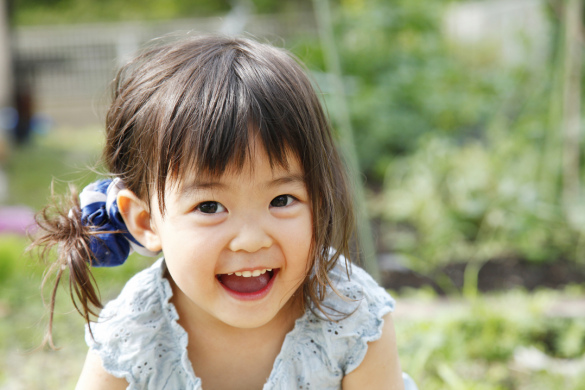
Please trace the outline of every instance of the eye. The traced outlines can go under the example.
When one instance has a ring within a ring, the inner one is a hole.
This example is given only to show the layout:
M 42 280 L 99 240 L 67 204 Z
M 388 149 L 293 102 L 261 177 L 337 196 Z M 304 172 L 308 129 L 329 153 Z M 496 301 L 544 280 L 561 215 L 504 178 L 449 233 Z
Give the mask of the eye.
M 225 207 L 218 202 L 212 201 L 206 201 L 208 202 L 203 202 L 198 205 L 195 210 L 205 214 L 214 214 L 226 211 Z
M 280 195 L 276 197 L 270 202 L 270 207 L 284 207 L 290 205 L 295 199 L 293 196 L 289 195 Z

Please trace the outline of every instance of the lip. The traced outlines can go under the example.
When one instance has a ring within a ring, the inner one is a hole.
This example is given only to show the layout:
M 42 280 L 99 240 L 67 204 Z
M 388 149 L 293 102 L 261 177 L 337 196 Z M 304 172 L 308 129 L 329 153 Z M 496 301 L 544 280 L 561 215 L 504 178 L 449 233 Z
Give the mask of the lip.
M 254 292 L 248 293 L 243 293 L 234 291 L 228 288 L 222 283 L 218 279 L 217 282 L 228 294 L 236 299 L 246 301 L 258 300 L 264 298 L 269 293 L 280 270 L 278 267 L 272 270 L 273 274 L 272 277 L 266 286 L 260 290 Z

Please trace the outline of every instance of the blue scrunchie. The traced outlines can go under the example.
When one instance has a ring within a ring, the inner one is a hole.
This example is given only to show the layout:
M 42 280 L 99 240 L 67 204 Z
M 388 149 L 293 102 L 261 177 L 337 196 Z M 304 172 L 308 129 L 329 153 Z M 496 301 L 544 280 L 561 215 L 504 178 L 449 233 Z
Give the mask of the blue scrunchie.
M 81 218 L 83 225 L 91 228 L 93 232 L 105 232 L 96 234 L 90 236 L 89 245 L 94 257 L 93 266 L 102 267 L 118 266 L 124 263 L 133 250 L 145 256 L 156 256 L 157 254 L 146 249 L 129 233 L 117 205 L 117 196 L 120 190 L 124 188 L 123 183 L 117 178 L 97 181 L 84 188 L 80 195 Z M 116 230 L 120 233 L 108 233 Z

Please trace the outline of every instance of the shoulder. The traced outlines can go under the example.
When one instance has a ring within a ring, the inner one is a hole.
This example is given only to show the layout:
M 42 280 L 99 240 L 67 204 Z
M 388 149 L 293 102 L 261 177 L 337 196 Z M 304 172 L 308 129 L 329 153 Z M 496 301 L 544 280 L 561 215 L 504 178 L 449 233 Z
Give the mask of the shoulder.
M 152 317 L 153 320 L 161 317 L 161 309 L 165 300 L 166 290 L 162 280 L 162 276 L 164 264 L 161 258 L 151 266 L 132 277 L 126 284 L 117 298 L 107 303 L 101 312 L 98 321 L 87 327 L 86 340 L 92 347 L 98 347 L 104 344 L 113 344 L 116 340 L 123 344 L 128 342 L 133 327 L 139 326 Z
M 381 335 L 377 340 L 369 342 L 366 353 L 357 367 L 345 375 L 342 381 L 342 388 L 345 390 L 360 389 L 366 388 L 371 389 L 403 389 L 402 371 L 400 366 L 397 349 L 395 332 L 391 314 L 387 314 L 384 318 L 384 322 Z
M 101 360 L 99 356 L 91 351 L 87 355 L 80 377 L 76 386 L 76 390 L 98 390 L 102 389 L 113 390 L 119 389 L 117 390 L 127 389 L 128 383 L 125 379 L 116 377 L 105 371 Z
M 139 273 L 129 280 L 118 297 L 104 307 L 97 322 L 86 327 L 86 341 L 90 349 L 90 354 L 98 356 L 105 371 L 117 378 L 124 378 L 130 384 L 129 389 L 142 388 L 147 382 L 149 386 L 169 382 L 168 373 L 173 373 L 173 380 L 177 378 L 192 382 L 193 377 L 186 353 L 187 335 L 177 323 L 178 315 L 170 300 L 173 291 L 164 276 L 165 265 L 161 258 L 151 267 Z
M 363 269 L 355 264 L 349 264 L 347 268 L 345 264 L 339 263 L 331 270 L 329 275 L 336 292 L 333 290 L 327 293 L 326 302 L 335 305 L 344 305 L 350 307 L 355 307 L 368 312 L 375 317 L 380 318 L 386 314 L 394 311 L 395 302 L 388 292 L 383 288 Z M 338 299 L 340 294 L 342 299 Z

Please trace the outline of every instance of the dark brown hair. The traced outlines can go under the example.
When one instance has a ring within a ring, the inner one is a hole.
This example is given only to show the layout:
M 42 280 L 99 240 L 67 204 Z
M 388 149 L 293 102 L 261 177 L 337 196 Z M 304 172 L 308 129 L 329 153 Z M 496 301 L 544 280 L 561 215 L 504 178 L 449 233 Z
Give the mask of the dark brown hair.
M 344 168 L 333 141 L 331 129 L 315 92 L 302 66 L 286 51 L 248 39 L 216 36 L 184 38 L 150 48 L 121 68 L 114 82 L 114 95 L 106 120 L 106 143 L 102 159 L 111 174 L 121 179 L 129 189 L 148 204 L 154 191 L 158 196 L 161 213 L 165 210 L 165 186 L 192 170 L 220 176 L 228 168 L 241 169 L 250 155 L 251 137 L 257 137 L 267 152 L 271 164 L 286 166 L 288 152 L 298 157 L 304 172 L 306 186 L 312 203 L 313 221 L 313 243 L 310 254 L 311 270 L 303 286 L 304 301 L 322 311 L 322 303 L 327 285 L 332 287 L 328 273 L 343 255 L 350 260 L 349 242 L 355 230 L 352 201 Z M 89 322 L 90 306 L 101 307 L 89 273 L 85 271 L 92 256 L 88 249 L 88 234 L 79 223 L 66 220 L 80 216 L 76 210 L 70 215 L 64 212 L 58 213 L 56 219 L 46 212 L 40 214 L 39 223 L 46 233 L 42 241 L 49 244 L 61 241 L 59 261 L 70 268 L 70 283 L 80 303 L 80 311 Z M 65 235 L 63 229 L 72 230 Z

